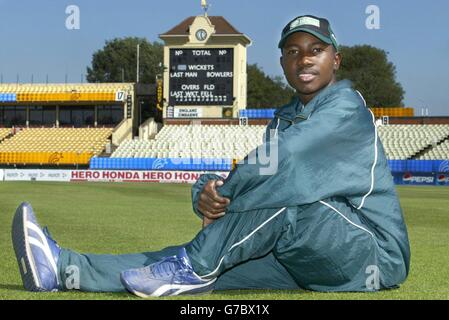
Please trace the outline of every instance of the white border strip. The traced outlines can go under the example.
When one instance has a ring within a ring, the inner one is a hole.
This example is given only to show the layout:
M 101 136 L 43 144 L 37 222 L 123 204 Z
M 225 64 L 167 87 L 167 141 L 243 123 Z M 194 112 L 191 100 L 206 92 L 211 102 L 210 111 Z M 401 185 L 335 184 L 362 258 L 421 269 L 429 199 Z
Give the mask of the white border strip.
M 368 233 L 374 238 L 374 234 L 365 228 L 361 226 L 356 224 L 350 220 L 339 211 L 335 208 L 329 204 L 323 201 L 321 201 L 319 202 L 336 212 L 348 222 L 352 225 Z
M 361 91 L 355 90 L 359 95 L 363 101 L 366 108 L 367 106 L 366 102 L 364 98 L 360 92 Z
M 281 213 L 287 208 L 285 207 L 278 211 L 271 217 L 268 219 L 254 230 L 248 235 L 240 241 L 234 244 L 229 248 L 227 253 L 229 253 L 232 249 L 241 244 L 247 240 L 256 232 L 260 229 L 266 224 L 277 216 Z M 218 271 L 223 261 L 225 256 L 223 256 L 220 260 L 218 266 L 210 273 L 206 275 L 202 276 L 199 277 L 203 279 L 211 277 L 212 276 Z
M 356 208 L 360 210 L 363 207 L 366 197 L 370 195 L 373 190 L 374 184 L 374 173 L 375 167 L 377 163 L 378 158 L 378 154 L 377 139 L 378 141 L 377 132 L 377 128 L 375 124 L 375 119 L 374 115 L 371 110 L 368 109 L 372 116 L 374 128 L 375 130 L 374 138 L 375 142 L 375 155 L 373 164 L 371 170 L 371 184 L 370 189 L 367 194 L 364 195 L 360 204 L 360 205 Z

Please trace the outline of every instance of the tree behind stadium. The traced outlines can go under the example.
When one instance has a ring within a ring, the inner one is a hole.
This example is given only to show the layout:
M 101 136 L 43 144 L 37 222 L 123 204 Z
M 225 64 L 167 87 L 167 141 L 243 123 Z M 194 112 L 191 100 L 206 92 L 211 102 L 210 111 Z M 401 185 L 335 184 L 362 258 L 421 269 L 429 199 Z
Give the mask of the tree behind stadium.
M 348 79 L 352 81 L 355 89 L 361 92 L 369 107 L 398 107 L 403 106 L 404 91 L 400 83 L 396 82 L 396 70 L 394 64 L 388 61 L 387 54 L 384 50 L 367 45 L 362 45 L 353 47 L 341 46 L 339 49 L 342 55 L 342 61 L 340 69 L 337 73 L 337 79 Z
M 366 45 L 350 47 L 341 46 L 340 51 L 343 56 L 341 67 L 337 74 L 337 79 L 350 79 L 353 83 L 355 88 L 363 94 L 368 106 L 389 107 L 402 106 L 404 91 L 400 83 L 395 80 L 395 66 L 387 58 L 387 53 L 380 49 Z M 156 75 L 162 73 L 163 51 L 163 44 L 156 42 L 151 43 L 144 38 L 128 37 L 124 38 L 117 38 L 106 42 L 104 48 L 95 52 L 92 58 L 92 67 L 87 67 L 87 82 L 136 82 L 136 74 L 137 44 L 140 44 L 140 83 L 154 83 Z M 256 64 L 249 64 L 247 68 L 247 108 L 272 108 L 281 106 L 289 102 L 294 94 L 293 90 L 286 84 L 283 77 L 279 76 L 274 77 L 266 75 L 262 69 Z
M 163 53 L 163 44 L 156 42 L 151 43 L 144 38 L 131 37 L 117 38 L 106 42 L 104 48 L 95 52 L 92 58 L 92 67 L 87 67 L 87 81 L 92 82 L 136 82 L 137 52 L 137 44 L 140 44 L 139 51 L 139 81 L 143 83 L 155 83 L 155 78 L 158 73 L 162 73 Z
M 252 64 L 247 66 L 247 109 L 260 108 L 272 108 L 279 107 L 288 103 L 295 94 L 294 90 L 292 89 L 286 84 L 281 76 L 271 77 L 265 74 L 264 71 L 259 68 L 257 64 Z

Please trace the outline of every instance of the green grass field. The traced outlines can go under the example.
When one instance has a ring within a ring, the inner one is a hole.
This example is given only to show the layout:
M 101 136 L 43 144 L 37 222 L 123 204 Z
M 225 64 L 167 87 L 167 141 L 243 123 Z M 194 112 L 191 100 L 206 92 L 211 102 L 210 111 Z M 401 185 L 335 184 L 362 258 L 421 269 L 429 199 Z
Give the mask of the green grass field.
M 115 254 L 157 250 L 169 245 L 180 244 L 190 240 L 199 230 L 201 223 L 191 210 L 189 185 L 158 184 L 104 183 L 55 183 L 33 182 L 0 182 L 0 259 L 1 263 L 0 282 L 0 299 L 139 299 L 126 293 L 116 294 L 71 292 L 53 293 L 30 293 L 23 290 L 11 242 L 11 224 L 14 211 L 20 202 L 29 200 L 37 214 L 40 223 L 48 226 L 54 237 L 63 247 L 86 253 L 108 253 Z M 374 293 L 320 293 L 304 291 L 244 290 L 217 292 L 210 295 L 192 296 L 184 296 L 165 299 L 274 299 L 293 299 L 297 300 L 316 299 L 449 299 L 449 187 L 416 187 L 409 186 L 398 188 L 409 232 L 412 252 L 411 272 L 408 279 L 399 289 Z

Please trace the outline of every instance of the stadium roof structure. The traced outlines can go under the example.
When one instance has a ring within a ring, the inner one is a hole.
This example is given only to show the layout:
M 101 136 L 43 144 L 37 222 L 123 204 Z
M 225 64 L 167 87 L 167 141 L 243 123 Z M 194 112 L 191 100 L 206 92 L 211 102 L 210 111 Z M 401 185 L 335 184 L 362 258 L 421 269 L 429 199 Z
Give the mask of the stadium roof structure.
M 0 104 L 5 103 L 40 102 L 44 103 L 49 102 L 63 101 L 67 102 L 80 101 L 121 101 L 125 98 L 125 94 L 134 92 L 134 83 L 70 83 L 55 83 L 43 84 L 39 83 L 35 84 L 25 83 L 8 83 L 6 84 L 0 84 Z
M 134 83 L 64 83 L 48 83 L 50 84 L 37 83 L 33 84 L 29 83 L 5 83 L 0 85 L 0 93 L 51 93 L 58 92 L 56 93 L 71 92 L 114 92 L 118 90 L 127 91 L 132 91 L 133 89 Z

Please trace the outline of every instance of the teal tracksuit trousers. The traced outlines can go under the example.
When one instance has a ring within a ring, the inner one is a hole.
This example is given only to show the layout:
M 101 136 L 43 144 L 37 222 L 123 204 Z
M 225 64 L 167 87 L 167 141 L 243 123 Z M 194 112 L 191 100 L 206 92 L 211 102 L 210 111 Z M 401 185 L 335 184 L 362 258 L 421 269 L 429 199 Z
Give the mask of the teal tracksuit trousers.
M 389 264 L 378 257 L 380 248 L 377 244 L 374 235 L 369 231 L 349 204 L 342 199 L 329 199 L 325 201 L 299 207 L 264 209 L 238 213 L 231 212 L 199 232 L 191 242 L 184 245 L 196 273 L 205 278 L 218 277 L 215 290 L 238 289 L 295 289 L 300 288 L 324 291 L 368 291 L 389 285 L 382 282 L 382 272 L 392 268 Z M 127 269 L 142 267 L 155 262 L 166 256 L 176 255 L 179 245 L 154 252 L 120 255 L 104 255 L 82 254 L 63 249 L 58 263 L 60 286 L 61 290 L 74 289 L 96 292 L 119 292 L 125 290 L 120 281 L 120 272 Z M 381 271 L 378 287 L 373 279 L 373 266 Z
M 264 215 L 254 213 L 246 216 L 229 214 L 201 231 L 189 244 L 168 247 L 160 251 L 131 254 L 117 255 L 80 254 L 71 250 L 63 249 L 59 258 L 58 266 L 61 290 L 78 289 L 83 291 L 98 292 L 118 292 L 126 291 L 120 281 L 120 272 L 128 269 L 143 267 L 158 261 L 164 257 L 177 254 L 178 250 L 181 246 L 186 247 L 188 254 L 192 261 L 195 271 L 210 273 L 222 254 L 226 253 L 233 244 L 242 240 L 243 230 L 247 236 L 254 230 L 249 226 L 263 223 L 263 219 L 270 215 L 275 210 L 266 210 Z M 232 252 L 230 256 L 226 256 L 220 268 L 220 276 L 216 284 L 216 290 L 237 289 L 257 289 L 261 288 L 272 289 L 298 289 L 297 284 L 285 268 L 276 258 L 274 254 L 270 249 L 275 245 L 276 238 L 275 231 L 282 229 L 285 215 L 273 219 L 256 232 L 249 240 Z M 268 241 L 262 241 L 261 237 L 267 236 Z M 79 288 L 73 285 L 79 282 Z M 204 253 L 208 257 L 203 257 Z

